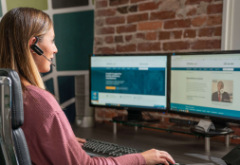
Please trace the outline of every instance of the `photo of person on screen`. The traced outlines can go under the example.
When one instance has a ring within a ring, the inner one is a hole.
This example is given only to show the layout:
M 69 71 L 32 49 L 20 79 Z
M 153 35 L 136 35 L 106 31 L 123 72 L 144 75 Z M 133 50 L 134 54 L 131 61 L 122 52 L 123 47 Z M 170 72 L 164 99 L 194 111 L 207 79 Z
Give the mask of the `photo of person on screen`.
M 230 100 L 230 96 L 228 92 L 224 91 L 224 85 L 223 81 L 218 81 L 217 84 L 217 91 L 213 93 L 212 94 L 212 101 L 223 102 L 231 102 Z

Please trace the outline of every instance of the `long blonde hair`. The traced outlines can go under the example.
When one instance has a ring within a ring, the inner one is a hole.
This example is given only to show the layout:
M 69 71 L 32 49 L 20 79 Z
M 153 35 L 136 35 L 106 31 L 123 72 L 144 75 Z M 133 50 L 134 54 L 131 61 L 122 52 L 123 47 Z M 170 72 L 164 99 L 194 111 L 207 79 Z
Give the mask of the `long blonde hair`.
M 0 68 L 10 68 L 17 71 L 21 79 L 25 79 L 33 85 L 37 86 L 45 90 L 45 87 L 43 81 L 30 51 L 29 42 L 32 37 L 37 36 L 41 38 L 44 34 L 46 34 L 53 25 L 52 21 L 48 15 L 42 11 L 37 9 L 31 8 L 15 8 L 6 13 L 2 19 L 0 23 Z M 23 82 L 22 84 L 23 89 L 25 89 Z

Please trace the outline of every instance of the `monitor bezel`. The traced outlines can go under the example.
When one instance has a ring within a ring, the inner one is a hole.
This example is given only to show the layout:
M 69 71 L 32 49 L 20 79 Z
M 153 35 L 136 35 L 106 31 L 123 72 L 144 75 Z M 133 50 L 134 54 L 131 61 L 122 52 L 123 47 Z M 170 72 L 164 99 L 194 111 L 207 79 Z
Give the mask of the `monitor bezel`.
M 123 53 L 119 54 L 90 54 L 89 57 L 89 78 L 89 105 L 90 107 L 99 108 L 104 108 L 118 110 L 137 111 L 147 111 L 158 112 L 162 112 L 166 113 L 169 108 L 169 98 L 170 100 L 169 93 L 169 60 L 171 53 Z M 166 56 L 167 60 L 166 67 L 166 74 L 167 72 L 166 79 L 167 77 L 166 82 L 167 87 L 166 90 L 166 107 L 164 108 L 159 108 L 159 109 L 148 107 L 149 108 L 142 107 L 118 106 L 111 105 L 111 106 L 104 105 L 92 104 L 91 99 L 91 88 L 92 90 L 91 81 L 91 57 L 93 57 L 94 56 L 132 56 Z
M 189 112 L 189 113 L 181 111 L 173 110 L 171 108 L 171 80 L 172 82 L 171 75 L 171 71 L 172 65 L 171 60 L 172 62 L 172 57 L 175 56 L 182 55 L 180 56 L 201 55 L 218 55 L 235 54 L 239 54 L 240 56 L 240 50 L 219 50 L 215 51 L 208 51 L 190 52 L 181 52 L 173 53 L 169 58 L 169 84 L 169 95 L 168 93 L 169 99 L 169 106 L 168 113 L 171 114 L 178 114 L 182 116 L 195 117 L 199 119 L 205 119 L 210 120 L 216 123 L 236 123 L 240 124 L 240 118 L 239 120 L 232 118 L 222 116 L 218 116 L 207 114 L 202 114 L 194 112 Z

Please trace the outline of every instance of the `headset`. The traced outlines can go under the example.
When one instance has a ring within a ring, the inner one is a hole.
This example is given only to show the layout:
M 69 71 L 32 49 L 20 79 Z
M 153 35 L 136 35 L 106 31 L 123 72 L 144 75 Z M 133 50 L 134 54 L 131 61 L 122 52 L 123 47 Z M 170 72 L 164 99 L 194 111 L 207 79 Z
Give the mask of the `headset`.
M 38 43 L 39 39 L 39 37 L 35 36 L 36 40 L 35 43 L 30 46 L 30 47 L 34 52 L 40 56 L 42 56 L 51 63 L 51 65 L 55 67 L 55 64 L 53 64 L 52 60 L 47 58 L 44 54 L 43 50 L 36 45 Z
M 30 46 L 33 51 L 39 55 L 43 55 L 44 51 L 43 53 L 43 50 L 36 45 L 38 43 L 39 39 L 38 37 L 35 37 L 36 39 L 35 43 Z

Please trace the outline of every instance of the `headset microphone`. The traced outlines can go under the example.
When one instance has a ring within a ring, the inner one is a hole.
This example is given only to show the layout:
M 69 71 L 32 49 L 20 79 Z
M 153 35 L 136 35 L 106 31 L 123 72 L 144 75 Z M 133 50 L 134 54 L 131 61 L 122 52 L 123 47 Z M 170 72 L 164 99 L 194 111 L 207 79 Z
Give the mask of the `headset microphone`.
M 52 60 L 51 60 L 44 55 L 43 52 L 44 54 L 43 50 L 36 45 L 39 40 L 39 38 L 37 37 L 35 37 L 36 39 L 35 43 L 29 47 L 34 51 L 34 52 L 41 56 L 42 56 L 51 63 L 51 65 L 55 67 L 55 64 L 53 64 Z
M 51 65 L 55 67 L 55 64 L 51 61 L 53 60 L 48 59 L 43 53 L 42 55 L 43 57 L 51 63 Z

